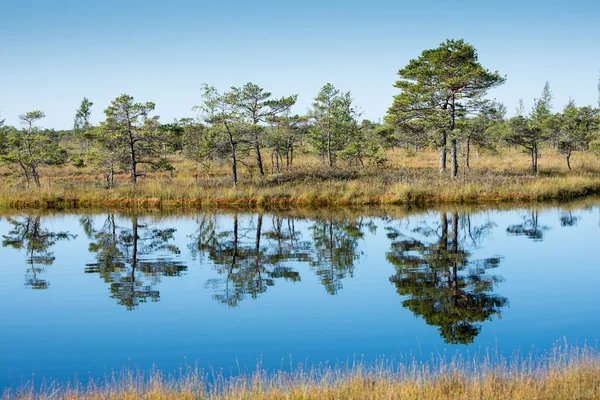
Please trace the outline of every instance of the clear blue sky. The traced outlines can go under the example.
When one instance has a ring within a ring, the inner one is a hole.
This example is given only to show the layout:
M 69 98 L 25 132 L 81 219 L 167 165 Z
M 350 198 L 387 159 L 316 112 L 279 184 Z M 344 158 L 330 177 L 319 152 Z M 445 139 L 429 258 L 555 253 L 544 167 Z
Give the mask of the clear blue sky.
M 376 120 L 383 117 L 397 91 L 393 86 L 397 71 L 424 49 L 435 47 L 448 38 L 463 38 L 477 47 L 482 65 L 507 75 L 507 84 L 489 94 L 505 103 L 512 114 L 519 98 L 523 98 L 528 109 L 548 79 L 553 90 L 555 110 L 560 110 L 571 96 L 580 105 L 597 104 L 597 85 L 600 66 L 600 4 L 597 0 L 563 1 L 514 0 L 500 1 L 351 1 L 188 1 L 121 0 L 87 1 L 57 0 L 53 1 L 6 0 L 0 8 L 0 112 L 9 124 L 18 125 L 17 115 L 37 108 L 48 114 L 42 125 L 62 129 L 71 127 L 75 110 L 84 96 L 94 101 L 93 122 L 103 119 L 102 110 L 120 93 L 128 93 L 140 101 L 154 101 L 163 121 L 194 115 L 190 108 L 200 103 L 200 86 L 204 81 L 222 90 L 252 81 L 279 96 L 297 93 L 299 97 L 295 112 L 304 112 L 322 85 L 329 81 L 342 90 L 351 90 L 365 117 Z

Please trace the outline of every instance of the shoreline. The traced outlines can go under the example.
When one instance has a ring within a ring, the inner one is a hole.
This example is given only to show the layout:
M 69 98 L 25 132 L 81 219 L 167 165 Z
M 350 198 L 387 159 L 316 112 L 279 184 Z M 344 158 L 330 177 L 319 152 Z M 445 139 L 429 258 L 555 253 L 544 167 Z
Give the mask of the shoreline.
M 296 182 L 277 184 L 244 184 L 234 188 L 219 186 L 192 186 L 163 179 L 156 179 L 133 186 L 124 184 L 110 190 L 96 187 L 90 182 L 81 184 L 77 187 L 62 187 L 56 183 L 54 188 L 30 189 L 8 188 L 0 194 L 0 209 L 81 209 L 111 207 L 138 209 L 152 209 L 250 208 L 298 207 L 302 208 L 399 205 L 397 206 L 425 206 L 451 204 L 479 204 L 483 205 L 519 203 L 533 203 L 553 201 L 570 201 L 600 194 L 600 176 L 588 176 L 574 175 L 570 176 L 540 177 L 531 179 L 520 177 L 513 178 L 493 177 L 486 181 L 446 181 L 441 179 L 407 183 L 387 183 L 380 181 L 372 182 L 368 177 L 344 181 L 334 180 L 310 182 Z

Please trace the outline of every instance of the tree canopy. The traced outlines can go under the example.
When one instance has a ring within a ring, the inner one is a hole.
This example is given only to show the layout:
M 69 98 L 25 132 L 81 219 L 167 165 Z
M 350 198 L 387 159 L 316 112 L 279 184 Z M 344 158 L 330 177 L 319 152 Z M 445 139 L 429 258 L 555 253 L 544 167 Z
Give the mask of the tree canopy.
M 423 51 L 419 58 L 410 60 L 408 64 L 397 73 L 402 78 L 393 85 L 402 92 L 395 96 L 386 118 L 387 123 L 406 129 L 415 129 L 414 125 L 426 124 L 427 130 L 440 131 L 440 171 L 446 170 L 446 148 L 447 134 L 454 130 L 457 113 L 472 111 L 477 104 L 475 100 L 479 100 L 492 88 L 503 84 L 507 78 L 501 76 L 497 71 L 493 72 L 485 68 L 479 63 L 476 48 L 462 40 L 448 40 L 436 48 Z M 457 175 L 456 142 L 452 140 L 453 159 L 452 176 Z

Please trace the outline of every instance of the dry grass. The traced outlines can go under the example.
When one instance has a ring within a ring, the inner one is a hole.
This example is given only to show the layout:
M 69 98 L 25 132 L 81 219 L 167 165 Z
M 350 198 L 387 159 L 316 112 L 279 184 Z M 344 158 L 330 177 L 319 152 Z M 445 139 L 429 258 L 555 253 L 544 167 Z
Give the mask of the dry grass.
M 90 168 L 54 167 L 45 169 L 42 190 L 26 189 L 3 170 L 4 188 L 0 194 L 0 207 L 68 208 L 106 206 L 135 207 L 197 207 L 230 205 L 243 207 L 264 206 L 292 206 L 412 204 L 564 200 L 600 193 L 600 162 L 588 153 L 576 154 L 573 159 L 573 171 L 569 172 L 563 159 L 549 149 L 540 160 L 540 174 L 536 177 L 530 176 L 527 156 L 515 150 L 506 150 L 500 154 L 486 154 L 472 160 L 470 172 L 462 168 L 460 178 L 453 180 L 437 172 L 437 152 L 426 151 L 415 154 L 398 150 L 388 153 L 389 162 L 386 168 L 353 169 L 349 168 L 328 169 L 317 159 L 311 156 L 299 157 L 292 170 L 262 178 L 258 176 L 253 168 L 241 168 L 239 186 L 232 188 L 227 166 L 216 166 L 209 175 L 200 173 L 197 165 L 176 156 L 172 160 L 177 172 L 172 177 L 164 173 L 153 173 L 141 179 L 136 187 L 129 184 L 127 174 L 119 175 L 116 189 L 107 190 L 102 187 L 102 177 Z
M 222 372 L 207 373 L 191 367 L 166 376 L 156 369 L 145 373 L 138 371 L 126 371 L 108 376 L 103 383 L 91 382 L 85 386 L 75 383 L 61 385 L 55 382 L 45 383 L 36 390 L 31 382 L 22 389 L 4 394 L 4 399 L 208 399 L 216 400 L 235 399 L 295 399 L 370 399 L 596 399 L 600 398 L 600 356 L 597 349 L 589 347 L 570 347 L 566 344 L 538 357 L 514 357 L 509 360 L 497 355 L 478 355 L 471 358 L 433 359 L 428 362 L 392 362 L 381 360 L 372 364 L 359 363 L 335 367 L 321 366 L 306 370 L 299 368 L 291 372 L 267 372 L 258 366 L 256 372 L 226 379 Z

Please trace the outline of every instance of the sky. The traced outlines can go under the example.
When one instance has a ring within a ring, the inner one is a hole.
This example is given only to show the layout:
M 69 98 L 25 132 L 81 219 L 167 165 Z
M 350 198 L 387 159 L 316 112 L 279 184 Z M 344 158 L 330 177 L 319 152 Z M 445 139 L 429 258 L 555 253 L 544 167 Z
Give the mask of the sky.
M 507 76 L 506 84 L 489 92 L 488 97 L 504 102 L 512 115 L 520 97 L 528 110 L 548 80 L 554 95 L 554 110 L 559 112 L 571 97 L 580 105 L 597 105 L 600 62 L 600 0 L 545 1 L 533 0 L 478 1 L 400 0 L 343 1 L 307 0 L 297 2 L 262 0 L 249 1 L 155 0 L 52 1 L 4 0 L 0 8 L 0 114 L 7 124 L 18 125 L 18 114 L 37 109 L 44 111 L 47 117 L 40 124 L 46 128 L 67 129 L 72 127 L 75 112 L 84 96 L 94 102 L 92 122 L 103 120 L 103 110 L 120 94 L 127 93 L 140 102 L 153 101 L 163 122 L 196 115 L 192 108 L 201 103 L 200 87 L 205 82 L 223 91 L 252 81 L 277 97 L 298 94 L 294 113 L 304 113 L 322 86 L 329 81 L 343 91 L 350 90 L 365 118 L 377 121 L 384 116 L 398 90 L 393 87 L 398 71 L 425 49 L 434 48 L 447 39 L 464 39 L 476 47 L 482 66 Z

